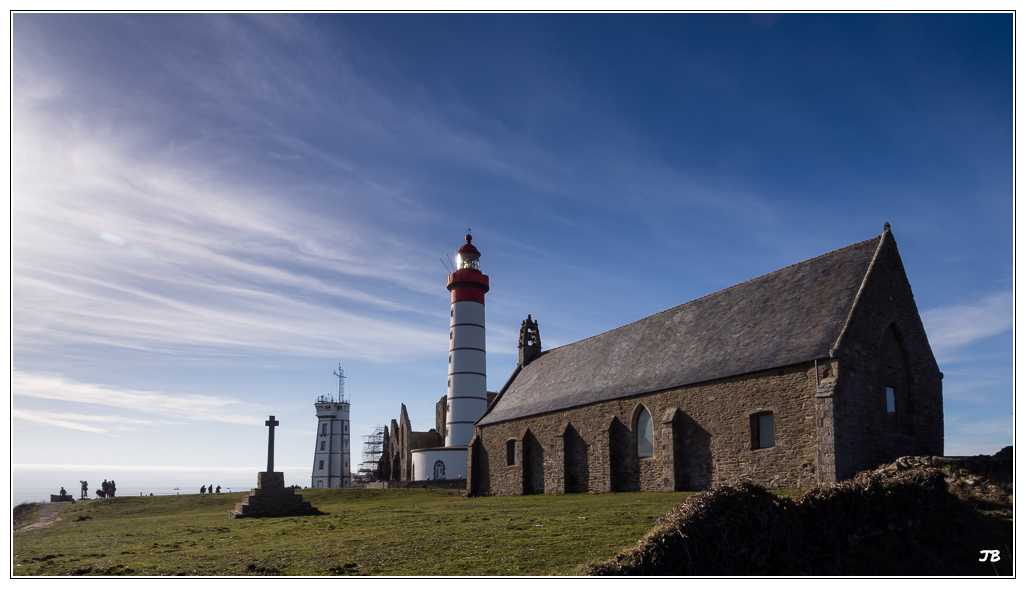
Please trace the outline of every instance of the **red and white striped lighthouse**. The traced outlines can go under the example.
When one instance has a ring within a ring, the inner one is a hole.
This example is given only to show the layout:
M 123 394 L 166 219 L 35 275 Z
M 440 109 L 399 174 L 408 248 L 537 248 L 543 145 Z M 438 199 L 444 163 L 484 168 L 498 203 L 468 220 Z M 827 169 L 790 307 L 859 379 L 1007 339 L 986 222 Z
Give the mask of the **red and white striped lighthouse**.
M 480 271 L 480 252 L 471 242 L 473 237 L 468 233 L 465 244 L 457 251 L 455 264 L 456 269 L 448 278 L 447 288 L 451 292 L 450 341 L 447 399 L 446 435 L 445 446 L 467 446 L 474 435 L 474 422 L 482 416 L 487 407 L 485 329 L 485 294 L 489 289 L 489 278 Z

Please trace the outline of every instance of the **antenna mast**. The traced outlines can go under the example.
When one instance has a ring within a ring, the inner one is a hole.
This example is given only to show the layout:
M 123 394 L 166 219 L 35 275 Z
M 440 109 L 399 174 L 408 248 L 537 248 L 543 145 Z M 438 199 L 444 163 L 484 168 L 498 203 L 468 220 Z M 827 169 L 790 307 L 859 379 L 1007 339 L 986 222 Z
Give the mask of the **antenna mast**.
M 339 365 L 338 371 L 334 371 L 333 373 L 339 380 L 338 398 L 338 402 L 342 403 L 346 402 L 344 396 L 344 379 L 346 378 L 343 370 L 340 364 Z

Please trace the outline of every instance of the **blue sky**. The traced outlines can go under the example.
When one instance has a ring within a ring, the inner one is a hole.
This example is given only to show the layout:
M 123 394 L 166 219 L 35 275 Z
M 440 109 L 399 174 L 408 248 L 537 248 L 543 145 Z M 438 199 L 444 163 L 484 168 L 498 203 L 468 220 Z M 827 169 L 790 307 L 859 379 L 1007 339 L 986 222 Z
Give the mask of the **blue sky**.
M 290 484 L 308 484 L 314 443 L 314 398 L 334 391 L 337 364 L 346 369 L 355 440 L 397 417 L 404 401 L 416 430 L 433 427 L 434 402 L 445 393 L 449 298 L 441 258 L 454 254 L 470 226 L 492 286 L 487 302 L 489 390 L 499 389 L 515 367 L 517 330 L 529 312 L 539 321 L 544 348 L 571 343 L 800 261 L 873 237 L 890 221 L 944 380 L 947 454 L 991 454 L 1013 441 L 1013 22 L 1011 14 L 918 14 L 352 15 L 15 14 L 13 20 L 12 165 L 12 461 L 15 486 L 65 485 L 114 477 L 120 485 L 252 486 L 265 461 L 266 416 L 279 419 L 277 464 Z

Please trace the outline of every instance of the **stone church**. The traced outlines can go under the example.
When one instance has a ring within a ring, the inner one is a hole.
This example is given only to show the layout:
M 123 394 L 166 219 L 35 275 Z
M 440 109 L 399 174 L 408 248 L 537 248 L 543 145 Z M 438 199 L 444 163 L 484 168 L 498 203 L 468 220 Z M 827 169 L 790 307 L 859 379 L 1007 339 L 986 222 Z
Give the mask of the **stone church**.
M 929 345 L 893 235 L 886 223 L 882 235 L 777 271 L 584 340 L 543 351 L 538 324 L 529 316 L 521 328 L 518 365 L 499 393 L 489 393 L 488 408 L 477 422 L 468 448 L 467 489 L 472 495 L 507 494 L 699 490 L 745 478 L 769 488 L 805 488 L 840 480 L 904 455 L 943 455 L 942 376 Z M 438 443 L 444 428 L 444 397 L 432 432 L 412 432 L 408 422 L 392 425 L 393 439 L 382 463 L 385 479 L 406 480 L 403 461 L 413 444 Z

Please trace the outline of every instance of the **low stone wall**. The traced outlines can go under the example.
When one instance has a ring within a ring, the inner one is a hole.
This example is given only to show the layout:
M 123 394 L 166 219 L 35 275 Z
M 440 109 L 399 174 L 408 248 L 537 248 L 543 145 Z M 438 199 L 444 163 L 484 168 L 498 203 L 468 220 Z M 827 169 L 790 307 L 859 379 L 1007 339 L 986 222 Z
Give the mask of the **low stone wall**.
M 904 456 L 894 462 L 878 467 L 874 472 L 906 470 L 919 467 L 934 467 L 941 468 L 946 466 L 963 471 L 967 474 L 985 478 L 997 482 L 1011 482 L 1013 478 L 1013 456 L 1012 447 L 1008 446 L 993 456 L 984 455 L 970 456 Z
M 399 489 L 422 488 L 462 490 L 466 490 L 468 482 L 464 479 L 446 479 L 444 480 L 416 481 L 382 481 L 366 483 L 362 485 L 353 485 L 371 489 Z

